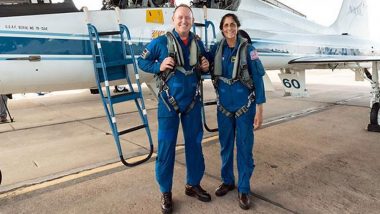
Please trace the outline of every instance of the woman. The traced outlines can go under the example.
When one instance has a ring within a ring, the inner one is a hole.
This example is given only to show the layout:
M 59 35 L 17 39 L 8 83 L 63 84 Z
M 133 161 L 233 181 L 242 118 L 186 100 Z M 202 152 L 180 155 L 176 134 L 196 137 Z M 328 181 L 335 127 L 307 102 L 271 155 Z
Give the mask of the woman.
M 252 153 L 254 140 L 253 129 L 257 129 L 261 126 L 263 119 L 263 104 L 266 101 L 263 80 L 262 76 L 266 73 L 258 57 L 256 50 L 242 37 L 238 33 L 240 23 L 236 15 L 232 14 L 227 14 L 221 18 L 220 29 L 224 37 L 217 47 L 214 51 L 214 69 L 212 74 L 218 99 L 218 113 L 217 113 L 222 164 L 221 171 L 221 175 L 223 183 L 216 189 L 215 196 L 223 196 L 235 188 L 235 179 L 233 171 L 233 157 L 234 143 L 236 138 L 238 175 L 237 187 L 238 187 L 239 204 L 242 209 L 250 209 L 250 179 L 254 168 L 253 155 Z

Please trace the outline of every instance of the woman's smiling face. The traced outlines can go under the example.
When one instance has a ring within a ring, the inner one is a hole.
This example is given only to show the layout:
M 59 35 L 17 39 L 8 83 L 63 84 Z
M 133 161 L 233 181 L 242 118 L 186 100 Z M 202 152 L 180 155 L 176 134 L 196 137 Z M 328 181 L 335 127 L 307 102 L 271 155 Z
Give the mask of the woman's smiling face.
M 223 31 L 222 29 L 225 38 L 228 39 L 233 39 L 237 37 L 238 28 L 237 24 L 232 17 L 226 17 L 224 20 L 223 27 Z

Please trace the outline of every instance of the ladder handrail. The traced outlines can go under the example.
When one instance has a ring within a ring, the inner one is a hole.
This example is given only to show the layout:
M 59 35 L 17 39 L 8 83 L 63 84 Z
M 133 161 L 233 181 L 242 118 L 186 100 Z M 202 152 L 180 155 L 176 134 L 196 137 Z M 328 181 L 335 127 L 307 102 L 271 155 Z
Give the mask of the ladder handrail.
M 109 81 L 106 64 L 102 47 L 99 37 L 101 36 L 101 32 L 98 32 L 95 26 L 90 23 L 87 23 L 88 28 L 92 54 L 94 62 L 94 68 L 97 85 L 107 117 L 107 119 L 112 130 L 112 134 L 118 151 L 121 162 L 126 166 L 130 167 L 138 165 L 150 159 L 154 149 L 148 121 L 147 117 L 147 113 L 143 99 L 142 91 L 134 52 L 132 47 L 132 43 L 129 31 L 125 25 L 119 24 L 119 31 L 124 60 L 126 60 L 124 67 L 125 77 L 129 86 L 131 93 L 135 93 L 133 89 L 129 74 L 127 64 L 133 64 L 134 71 L 138 88 L 138 92 L 139 96 L 129 99 L 134 99 L 137 108 L 141 119 L 145 125 L 138 126 L 138 129 L 135 127 L 119 133 L 117 127 L 115 113 L 113 107 L 113 103 L 110 89 L 109 88 Z M 150 146 L 149 153 L 144 159 L 131 163 L 124 159 L 123 152 L 120 143 L 120 134 L 122 134 L 137 130 L 145 127 L 149 141 Z M 128 45 L 132 59 L 132 63 L 128 63 L 127 58 L 127 54 L 126 43 L 124 37 L 124 32 L 127 36 Z M 102 88 L 98 69 L 101 69 L 101 73 L 105 84 L 107 97 L 105 98 Z M 100 64 L 100 68 L 96 66 Z M 140 99 L 140 102 L 137 100 Z
M 201 93 L 202 109 L 202 117 L 204 128 L 209 132 L 217 132 L 218 130 L 218 128 L 211 128 L 207 125 L 205 109 L 205 106 L 210 105 L 215 105 L 215 102 L 213 101 L 204 103 L 203 83 L 205 79 L 210 79 L 210 75 L 202 75 L 201 82 L 201 88 L 200 86 Z M 211 25 L 213 36 L 213 40 L 214 46 L 216 43 L 216 34 L 214 22 L 207 20 L 207 8 L 204 8 L 204 18 L 205 38 L 205 46 L 208 47 L 208 29 Z M 193 28 L 195 33 L 195 25 Z
M 147 118 L 147 113 L 144 102 L 143 101 L 143 95 L 140 80 L 136 61 L 134 51 L 132 47 L 133 43 L 132 43 L 130 34 L 129 30 L 127 26 L 122 24 L 119 24 L 120 31 L 122 44 L 123 44 L 123 53 L 125 60 L 127 56 L 126 45 L 127 43 L 129 48 L 129 49 L 132 59 L 135 76 L 135 80 L 137 84 L 138 88 L 138 90 L 141 94 L 140 104 L 137 100 L 135 100 L 137 108 L 139 109 L 139 113 L 140 117 L 144 122 L 146 125 L 145 129 L 146 129 L 149 141 L 150 147 L 150 151 L 146 158 L 143 159 L 139 161 L 137 161 L 133 163 L 129 163 L 124 159 L 122 155 L 120 157 L 122 163 L 127 166 L 135 166 L 144 162 L 150 159 L 153 153 L 154 148 L 153 146 L 151 134 L 149 130 L 149 124 Z M 125 42 L 124 35 L 123 37 L 125 31 L 126 34 L 128 43 Z M 127 80 L 130 84 L 130 79 L 128 73 L 127 74 Z M 130 86 L 132 86 L 131 83 Z
M 214 40 L 213 39 L 214 46 L 216 43 L 216 37 L 215 26 L 213 22 L 209 21 L 206 19 L 204 20 L 205 24 L 205 45 L 207 48 L 208 44 L 208 27 L 211 26 Z
M 92 24 L 88 23 L 87 25 L 88 27 L 91 45 L 90 44 L 93 55 L 92 53 L 94 60 L 97 56 L 96 55 L 96 51 L 93 42 L 94 42 L 94 38 L 93 38 L 95 35 L 95 40 L 98 51 L 99 57 L 101 61 L 103 78 L 104 78 L 104 83 L 106 87 L 106 91 L 108 103 L 111 103 L 111 93 L 109 87 L 108 74 L 107 76 L 106 70 L 106 66 L 102 49 L 97 29 Z M 95 62 L 94 64 L 94 69 L 96 73 L 96 77 L 97 85 L 99 90 L 99 94 L 101 95 L 105 109 L 107 107 L 105 102 L 104 101 L 104 95 L 100 82 L 98 70 L 95 66 Z M 112 126 L 117 130 L 116 122 L 116 118 L 114 116 L 113 118 L 114 112 L 113 108 L 109 108 L 111 112 L 106 111 L 107 115 L 107 119 Z

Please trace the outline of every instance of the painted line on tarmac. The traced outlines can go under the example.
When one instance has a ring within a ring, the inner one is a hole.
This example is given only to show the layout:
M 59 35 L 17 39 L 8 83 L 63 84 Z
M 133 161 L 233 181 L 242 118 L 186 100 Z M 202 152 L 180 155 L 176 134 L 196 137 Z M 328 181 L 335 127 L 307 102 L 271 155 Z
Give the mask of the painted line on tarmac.
M 105 118 L 107 117 L 103 115 L 104 116 L 97 116 L 80 119 L 76 119 L 65 121 L 58 122 L 47 124 L 31 126 L 30 127 L 16 128 L 14 126 L 13 127 L 11 122 L 9 122 L 9 125 L 13 128 L 10 130 L 0 131 L 0 134 L 5 133 L 13 132 L 22 131 L 40 128 L 58 125 L 68 124 L 78 122 L 83 122 L 92 120 L 96 119 Z M 138 113 L 138 110 L 133 110 L 133 111 L 116 114 L 119 116 L 122 116 L 135 113 Z M 148 111 L 155 110 L 158 108 L 156 107 L 152 108 L 147 108 L 146 110 Z M 107 132 L 98 128 L 96 129 L 99 130 L 106 133 Z
M 327 105 L 323 105 L 316 107 L 314 107 L 306 109 L 300 111 L 282 115 L 277 117 L 273 117 L 265 121 L 265 123 L 263 123 L 262 128 L 266 128 L 269 127 L 289 121 L 299 118 L 307 116 L 311 114 L 321 112 L 328 109 L 338 105 L 334 104 L 325 104 Z
M 96 167 L 77 172 L 71 172 L 71 173 L 57 178 L 53 178 L 49 180 L 45 180 L 38 183 L 28 184 L 18 187 L 13 188 L 2 193 L 0 193 L 0 199 L 16 196 L 32 192 L 38 190 L 81 178 L 95 174 L 107 171 L 114 169 L 118 167 L 122 167 L 123 165 L 120 161 L 112 163 L 108 163 L 102 166 L 96 166 Z M 289 114 L 283 115 L 279 117 L 275 117 L 269 120 L 264 123 L 261 129 L 266 128 L 282 123 L 289 121 L 315 113 L 323 111 L 339 105 L 340 104 L 334 103 L 329 104 L 296 112 Z M 209 137 L 203 139 L 202 143 L 205 144 L 218 140 L 218 135 Z M 139 156 L 129 159 L 131 161 L 136 161 L 144 158 L 147 154 Z M 180 151 L 184 149 L 184 145 L 182 144 L 176 146 L 176 151 Z M 151 159 L 144 163 L 148 163 L 155 159 L 158 153 L 153 153 Z M 83 120 L 88 120 L 87 118 Z
M 285 122 L 302 117 L 304 117 L 309 115 L 315 113 L 321 112 L 332 108 L 338 106 L 347 106 L 360 107 L 364 107 L 359 105 L 354 105 L 348 104 L 348 102 L 353 100 L 362 98 L 367 96 L 358 95 L 360 96 L 355 96 L 337 101 L 333 102 L 325 103 L 324 104 L 319 106 L 306 109 L 300 111 L 282 115 L 277 117 L 273 117 L 267 120 L 263 124 L 262 128 L 264 128 L 279 124 Z
M 20 195 L 63 183 L 95 174 L 111 170 L 124 165 L 118 161 L 116 162 L 107 163 L 104 165 L 98 165 L 93 168 L 85 169 L 81 171 L 74 172 L 70 172 L 66 175 L 61 175 L 54 178 L 51 178 L 34 183 L 26 184 L 12 188 L 0 193 L 0 199 L 8 197 Z M 329 104 L 296 112 L 289 114 L 283 115 L 279 117 L 275 117 L 270 119 L 263 124 L 261 129 L 266 128 L 282 123 L 289 121 L 315 113 L 323 111 L 338 105 L 340 105 L 336 103 L 331 103 Z M 218 135 L 204 138 L 202 142 L 203 144 L 218 140 Z M 140 160 L 147 155 L 142 155 L 129 159 L 132 161 Z M 184 144 L 178 144 L 176 147 L 176 151 L 180 151 L 184 149 Z M 151 159 L 145 163 L 151 162 L 157 155 L 157 153 L 153 153 Z M 87 119 L 83 119 L 83 121 L 90 119 L 88 117 Z
M 82 178 L 114 169 L 120 167 L 125 167 L 119 160 L 118 162 L 112 163 L 106 165 L 100 166 L 90 169 L 85 170 L 78 172 L 76 172 L 56 178 L 51 178 L 53 179 L 43 181 L 39 183 L 34 184 L 26 185 L 8 190 L 6 192 L 0 193 L 0 200 L 6 198 L 13 197 L 29 193 L 39 190 L 47 188 L 64 183 L 78 179 Z M 218 136 L 213 136 L 202 139 L 202 144 L 207 144 L 212 142 L 218 139 Z M 134 162 L 145 158 L 146 154 L 128 159 L 128 161 Z M 151 159 L 146 162 L 142 164 L 145 164 L 151 162 L 156 159 L 157 153 L 153 153 Z M 176 151 L 180 151 L 184 150 L 184 146 L 183 145 L 176 147 Z M 126 169 L 131 169 L 130 167 Z
M 84 177 L 114 169 L 118 167 L 122 167 L 124 165 L 118 161 L 113 163 L 108 163 L 102 166 L 96 166 L 96 167 L 77 172 L 72 172 L 69 174 L 61 176 L 57 178 L 53 178 L 49 180 L 40 181 L 39 183 L 27 184 L 20 187 L 16 187 L 8 190 L 0 194 L 0 199 L 16 196 L 32 192 L 38 190 L 56 185 Z M 283 115 L 279 117 L 275 117 L 267 121 L 263 124 L 261 129 L 266 128 L 282 123 L 302 117 L 315 113 L 323 111 L 332 107 L 337 106 L 336 102 L 329 104 L 296 112 L 289 114 Z M 218 135 L 204 138 L 202 142 L 203 144 L 210 143 L 219 139 Z M 134 161 L 142 159 L 147 155 L 142 155 L 130 159 L 130 161 Z M 176 146 L 176 151 L 184 150 L 184 144 Z M 157 155 L 157 153 L 153 153 L 151 159 L 145 163 L 151 162 Z M 82 119 L 87 121 L 88 119 Z

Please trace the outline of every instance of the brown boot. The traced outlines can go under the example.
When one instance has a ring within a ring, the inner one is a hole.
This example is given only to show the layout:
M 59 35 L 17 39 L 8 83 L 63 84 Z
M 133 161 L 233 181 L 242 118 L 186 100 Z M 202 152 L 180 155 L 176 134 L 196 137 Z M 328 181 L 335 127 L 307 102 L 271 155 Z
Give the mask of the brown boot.
M 233 185 L 229 185 L 227 184 L 223 183 L 216 189 L 215 194 L 215 195 L 219 197 L 222 196 L 226 195 L 229 191 L 232 191 L 235 187 L 235 185 L 231 184 Z
M 212 201 L 211 200 L 211 198 L 210 194 L 205 191 L 200 185 L 194 186 L 188 185 L 188 183 L 185 187 L 185 194 L 189 196 L 194 197 L 201 201 L 206 202 Z
M 247 193 L 238 193 L 239 203 L 239 205 L 242 209 L 247 210 L 250 208 L 250 201 L 249 194 Z

